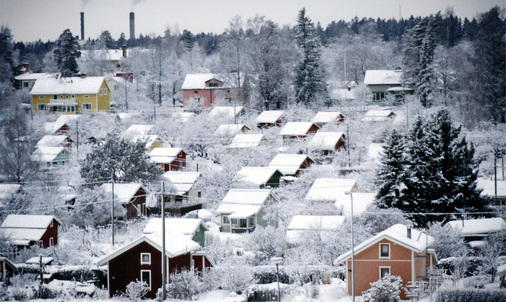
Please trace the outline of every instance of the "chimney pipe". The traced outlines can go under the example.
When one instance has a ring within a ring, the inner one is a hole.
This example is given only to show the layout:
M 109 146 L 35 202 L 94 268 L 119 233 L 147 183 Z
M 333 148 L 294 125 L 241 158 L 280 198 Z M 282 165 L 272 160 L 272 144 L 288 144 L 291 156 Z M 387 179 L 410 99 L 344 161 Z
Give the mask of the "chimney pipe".
M 81 24 L 81 40 L 84 40 L 85 39 L 84 34 L 84 12 L 81 12 L 80 14 L 81 20 L 80 18 Z
M 127 47 L 126 45 L 122 45 L 122 54 L 123 58 L 127 58 Z
M 130 12 L 130 40 L 134 40 L 135 38 L 135 16 L 134 12 Z
M 407 226 L 407 238 L 411 239 L 411 227 L 409 226 Z

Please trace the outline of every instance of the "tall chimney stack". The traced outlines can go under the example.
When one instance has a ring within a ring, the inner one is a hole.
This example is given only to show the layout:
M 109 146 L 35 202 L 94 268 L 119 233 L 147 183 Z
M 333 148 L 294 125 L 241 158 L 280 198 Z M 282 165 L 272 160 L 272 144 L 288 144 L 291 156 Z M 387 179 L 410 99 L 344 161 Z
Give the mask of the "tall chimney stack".
M 82 12 L 80 13 L 81 29 L 81 40 L 85 40 L 84 31 L 84 12 Z
M 130 40 L 134 40 L 135 38 L 135 16 L 134 12 L 130 12 Z

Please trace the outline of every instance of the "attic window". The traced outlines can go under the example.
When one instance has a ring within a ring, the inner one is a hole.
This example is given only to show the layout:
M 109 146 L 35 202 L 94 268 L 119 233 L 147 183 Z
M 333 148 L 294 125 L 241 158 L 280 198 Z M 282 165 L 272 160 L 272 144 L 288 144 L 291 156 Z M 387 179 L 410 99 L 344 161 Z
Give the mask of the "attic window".
M 140 255 L 141 263 L 139 264 L 144 265 L 150 265 L 151 263 L 151 254 L 149 253 L 141 253 Z
M 209 87 L 218 87 L 218 83 L 216 83 L 210 82 L 209 85 Z
M 84 95 L 84 97 L 83 95 L 84 99 L 88 99 L 91 97 L 88 95 Z
M 390 258 L 390 244 L 386 243 L 382 243 L 379 245 L 380 249 L 380 258 Z
M 45 96 L 39 96 L 39 99 L 45 99 Z

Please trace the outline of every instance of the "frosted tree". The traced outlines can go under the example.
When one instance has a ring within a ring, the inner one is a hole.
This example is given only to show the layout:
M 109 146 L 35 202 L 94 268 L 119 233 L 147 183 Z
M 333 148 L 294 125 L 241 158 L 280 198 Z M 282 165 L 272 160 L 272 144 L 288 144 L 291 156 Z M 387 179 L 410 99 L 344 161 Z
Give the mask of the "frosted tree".
M 295 88 L 295 96 L 296 102 L 309 107 L 318 106 L 320 102 L 327 102 L 329 98 L 323 71 L 321 67 L 321 44 L 314 25 L 310 18 L 306 16 L 305 7 L 299 13 L 297 19 L 297 24 L 295 27 L 297 44 L 301 53 L 301 57 L 296 69 Z
M 54 57 L 62 77 L 70 77 L 78 73 L 79 67 L 77 62 L 77 58 L 81 57 L 80 47 L 76 38 L 71 32 L 70 29 L 66 29 L 60 36 L 56 42 L 55 47 L 53 51 Z
M 362 293 L 362 299 L 366 302 L 386 302 L 399 301 L 402 283 L 402 278 L 399 276 L 390 275 L 388 274 L 381 279 L 375 282 L 371 283 L 371 288 L 363 292 Z
M 149 157 L 144 150 L 144 141 L 134 142 L 121 138 L 117 134 L 113 133 L 108 136 L 104 142 L 99 143 L 92 148 L 91 152 L 87 154 L 86 158 L 81 164 L 81 175 L 87 184 L 100 184 L 110 182 L 113 176 L 116 181 L 129 182 L 137 182 L 146 183 L 156 180 L 158 176 L 162 174 L 162 169 L 156 164 L 151 162 Z

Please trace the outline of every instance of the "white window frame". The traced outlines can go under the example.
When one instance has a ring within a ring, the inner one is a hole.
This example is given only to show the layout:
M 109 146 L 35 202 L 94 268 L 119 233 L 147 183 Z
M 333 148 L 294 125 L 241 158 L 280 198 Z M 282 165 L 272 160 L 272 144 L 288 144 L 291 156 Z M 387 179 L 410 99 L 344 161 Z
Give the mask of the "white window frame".
M 102 95 L 103 95 L 103 89 L 101 87 L 100 90 L 99 94 Z
M 91 111 L 92 109 L 92 103 L 83 103 L 82 106 L 82 110 L 85 111 Z M 89 105 L 89 109 L 85 108 L 85 105 Z
M 54 246 L 54 239 L 55 238 L 51 237 L 49 239 L 49 246 L 51 246 L 49 247 Z
M 141 282 L 146 280 L 143 279 L 143 273 L 146 272 L 149 274 L 149 281 L 145 283 L 149 284 L 148 285 L 150 291 L 151 289 L 152 284 L 151 279 L 151 270 L 140 270 L 140 277 L 139 279 Z
M 380 280 L 383 276 L 382 275 L 382 270 L 387 269 L 388 269 L 388 273 L 386 273 L 391 275 L 391 266 L 379 266 L 378 270 L 379 274 L 379 278 Z
M 104 95 L 107 95 L 108 91 L 107 88 L 104 88 Z
M 224 224 L 228 224 L 230 223 L 230 219 L 229 219 L 228 215 L 224 215 L 222 218 L 222 223 Z
M 151 253 L 140 253 L 140 264 L 143 265 L 151 265 Z M 144 256 L 148 256 L 148 260 L 146 261 L 144 261 Z
M 390 259 L 391 257 L 391 248 L 390 243 L 379 243 L 379 258 L 382 259 Z M 383 256 L 382 253 L 382 246 L 387 246 L 388 248 L 388 256 Z

